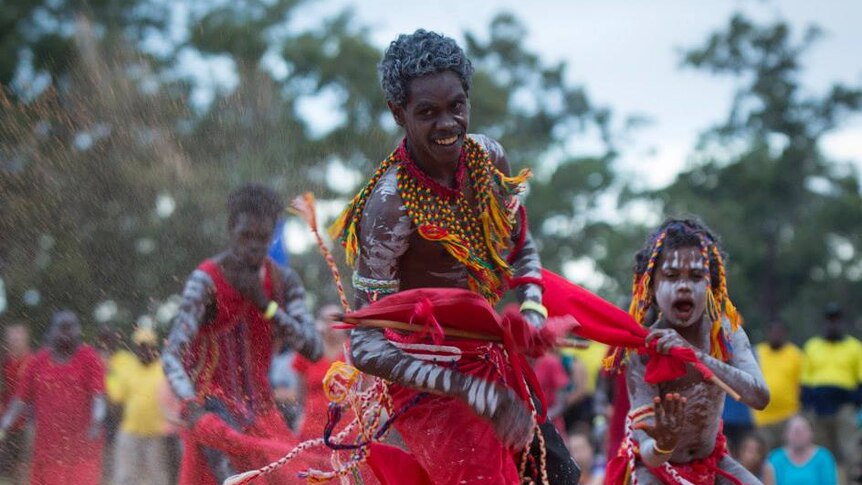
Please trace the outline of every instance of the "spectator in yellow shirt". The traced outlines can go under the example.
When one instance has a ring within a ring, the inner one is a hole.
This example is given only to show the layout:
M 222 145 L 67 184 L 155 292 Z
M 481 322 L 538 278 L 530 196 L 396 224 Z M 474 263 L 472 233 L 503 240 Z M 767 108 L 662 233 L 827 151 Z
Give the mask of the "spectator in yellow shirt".
M 836 303 L 828 304 L 825 313 L 826 320 L 823 336 L 811 338 L 805 345 L 802 375 L 802 404 L 806 411 L 812 415 L 817 443 L 826 446 L 835 456 L 840 466 L 845 466 L 856 457 L 855 442 L 856 436 L 855 417 L 862 393 L 862 342 L 851 336 L 846 334 L 841 309 Z
M 152 485 L 169 485 L 168 460 L 166 446 L 166 434 L 168 427 L 159 403 L 159 390 L 165 379 L 158 356 L 158 341 L 154 331 L 146 328 L 139 328 L 133 333 L 133 341 L 136 360 L 108 382 L 108 395 L 113 402 L 122 405 L 122 419 L 115 443 L 114 476 L 113 485 L 147 484 Z
M 756 345 L 756 353 L 767 385 L 770 391 L 771 401 L 763 411 L 754 411 L 753 415 L 755 423 L 768 451 L 781 446 L 785 426 L 789 419 L 799 412 L 801 386 L 800 382 L 803 359 L 803 353 L 797 346 L 786 341 L 786 329 L 783 322 L 776 320 L 769 325 L 767 341 Z

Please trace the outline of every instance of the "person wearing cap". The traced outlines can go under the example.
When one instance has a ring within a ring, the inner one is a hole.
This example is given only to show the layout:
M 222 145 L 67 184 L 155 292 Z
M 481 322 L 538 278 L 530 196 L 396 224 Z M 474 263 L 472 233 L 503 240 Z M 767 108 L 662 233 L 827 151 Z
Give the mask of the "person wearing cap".
M 802 388 L 802 406 L 812 419 L 815 432 L 815 441 L 829 449 L 835 456 L 840 466 L 847 466 L 854 458 L 854 450 L 855 416 L 862 397 L 862 342 L 846 333 L 841 307 L 835 303 L 831 303 L 826 306 L 824 313 L 825 321 L 822 335 L 811 338 L 805 345 L 801 380 Z
M 122 418 L 114 450 L 114 485 L 138 484 L 165 485 L 169 483 L 166 441 L 168 426 L 159 404 L 159 390 L 165 380 L 158 354 L 158 339 L 155 331 L 149 328 L 137 328 L 132 337 L 135 360 L 108 382 L 107 389 L 110 400 L 122 407 Z

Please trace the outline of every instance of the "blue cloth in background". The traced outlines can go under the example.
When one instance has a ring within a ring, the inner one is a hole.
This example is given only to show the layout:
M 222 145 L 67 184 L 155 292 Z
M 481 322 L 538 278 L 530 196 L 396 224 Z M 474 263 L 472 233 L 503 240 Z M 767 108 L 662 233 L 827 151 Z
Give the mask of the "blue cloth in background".
M 741 402 L 735 400 L 728 395 L 726 395 L 724 409 L 722 417 L 725 425 L 732 425 L 736 426 L 743 425 L 753 425 L 753 420 L 751 411 L 749 407 Z
M 277 222 L 273 236 L 273 240 L 270 246 L 268 254 L 275 262 L 282 266 L 287 266 L 289 262 L 289 252 L 287 251 L 285 235 L 285 221 L 282 219 Z

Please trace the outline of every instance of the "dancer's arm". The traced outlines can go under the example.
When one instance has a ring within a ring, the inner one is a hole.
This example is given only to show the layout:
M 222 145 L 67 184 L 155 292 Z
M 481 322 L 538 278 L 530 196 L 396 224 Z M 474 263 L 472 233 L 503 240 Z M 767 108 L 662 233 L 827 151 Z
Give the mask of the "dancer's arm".
M 163 368 L 168 382 L 176 395 L 183 401 L 191 401 L 195 399 L 196 393 L 193 382 L 183 365 L 183 356 L 196 337 L 207 315 L 208 308 L 214 306 L 214 285 L 210 277 L 204 272 L 200 270 L 195 270 L 187 281 L 183 293 L 179 311 L 174 319 L 172 329 L 169 335 L 161 356 Z
M 744 329 L 740 328 L 730 336 L 733 352 L 730 361 L 726 363 L 709 355 L 702 351 L 697 352 L 698 358 L 712 370 L 718 378 L 729 384 L 734 390 L 740 394 L 742 402 L 757 410 L 763 410 L 768 404 L 770 400 L 770 394 L 760 367 L 752 351 L 750 342 Z
M 0 420 L 0 441 L 5 439 L 7 432 L 12 426 L 26 410 L 28 405 L 27 403 L 32 401 L 33 392 L 36 378 L 32 359 L 24 368 L 16 387 L 16 392 Z
M 0 441 L 6 438 L 5 437 L 12 424 L 16 422 L 26 408 L 26 403 L 16 396 L 10 403 L 6 411 L 0 419 Z
M 667 353 L 671 347 L 680 346 L 692 348 L 697 356 L 717 377 L 730 385 L 741 397 L 741 401 L 747 405 L 758 410 L 763 410 L 769 402 L 770 398 L 769 391 L 764 379 L 760 368 L 752 351 L 750 342 L 744 330 L 740 328 L 735 332 L 730 331 L 729 324 L 725 323 L 725 331 L 730 337 L 733 352 L 730 362 L 726 363 L 691 345 L 674 329 L 654 329 L 647 338 L 647 343 L 658 338 L 656 349 L 662 353 Z
M 397 190 L 396 168 L 392 168 L 381 177 L 365 205 L 360 223 L 359 250 L 355 272 L 353 276 L 353 287 L 355 291 L 355 308 L 360 308 L 386 295 L 398 292 L 401 288 L 398 273 L 399 260 L 408 250 L 410 237 L 414 230 L 411 219 Z
M 541 278 L 541 272 L 542 268 L 537 249 L 532 237 L 527 227 L 521 227 L 520 219 L 516 219 L 516 225 L 513 231 L 513 239 L 517 240 L 518 235 L 522 231 L 526 231 L 525 241 L 523 246 L 517 257 L 512 263 L 513 277 L 517 278 L 522 277 Z M 517 287 L 515 291 L 519 302 L 522 303 L 528 300 L 538 303 L 542 303 L 542 287 L 533 283 L 527 283 Z
M 323 350 L 322 340 L 319 333 L 316 329 L 314 321 L 305 302 L 306 296 L 305 290 L 299 277 L 291 268 L 280 268 L 283 275 L 283 281 L 285 286 L 284 299 L 281 306 L 276 312 L 273 318 L 273 322 L 285 331 L 288 346 L 314 363 L 321 358 Z
M 359 327 L 351 331 L 351 349 L 354 365 L 363 372 L 412 388 L 437 394 L 453 396 L 465 402 L 480 415 L 490 420 L 494 425 L 500 439 L 507 445 L 520 448 L 527 443 L 532 427 L 532 419 L 526 407 L 512 390 L 499 385 L 415 358 L 404 352 L 389 341 L 380 329 Z
M 529 227 L 522 227 L 521 213 L 515 213 L 515 223 L 512 233 L 512 240 L 514 245 L 520 238 L 522 231 L 526 231 L 523 245 L 511 265 L 513 278 L 521 277 L 540 278 L 542 268 L 537 248 L 529 231 Z M 502 146 L 498 141 L 483 135 L 474 135 L 475 139 L 485 148 L 497 169 L 507 176 L 511 173 L 509 162 Z M 542 303 L 542 287 L 533 283 L 526 283 L 515 288 L 516 296 L 519 302 L 531 301 L 540 304 Z M 536 311 L 527 309 L 523 311 L 529 323 L 540 328 L 544 323 L 545 318 Z M 519 206 L 518 212 L 526 209 Z
M 101 434 L 107 413 L 107 403 L 105 395 L 102 392 L 93 396 L 91 404 L 91 419 L 88 434 L 91 439 L 97 439 Z

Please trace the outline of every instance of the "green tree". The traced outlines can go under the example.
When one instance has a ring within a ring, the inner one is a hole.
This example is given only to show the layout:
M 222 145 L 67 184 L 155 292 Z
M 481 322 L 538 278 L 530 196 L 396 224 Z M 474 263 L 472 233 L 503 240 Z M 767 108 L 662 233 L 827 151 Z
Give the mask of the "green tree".
M 79 23 L 85 18 L 94 35 L 107 45 L 138 45 L 149 36 L 165 30 L 169 16 L 168 3 L 136 0 L 5 0 L 0 11 L 0 84 L 9 87 L 18 74 L 25 86 L 17 86 L 12 95 L 35 95 L 50 86 L 65 88 L 68 81 L 67 75 L 76 63 L 79 50 L 75 48 L 75 35 L 79 28 Z
M 735 77 L 739 86 L 727 120 L 703 134 L 691 168 L 681 173 L 669 187 L 648 195 L 663 202 L 666 214 L 695 213 L 722 235 L 725 249 L 730 253 L 729 276 L 731 294 L 755 328 L 772 318 L 783 317 L 799 336 L 817 333 L 822 306 L 831 299 L 846 304 L 856 316 L 862 309 L 856 296 L 862 288 L 862 204 L 857 169 L 851 164 L 827 160 L 820 146 L 824 135 L 836 129 L 847 114 L 858 111 L 862 105 L 862 90 L 836 83 L 823 94 L 810 94 L 801 83 L 802 57 L 819 35 L 819 30 L 811 27 L 797 39 L 787 24 L 759 25 L 737 14 L 723 31 L 712 34 L 703 46 L 686 52 L 683 65 L 716 74 Z
M 300 32 L 284 29 L 299 3 L 294 1 L 247 1 L 198 6 L 191 10 L 183 40 L 157 59 L 143 52 L 141 37 L 128 34 L 141 31 L 149 1 L 130 1 L 101 5 L 60 4 L 72 27 L 68 39 L 74 51 L 51 76 L 49 86 L 33 100 L 4 90 L 0 158 L 0 188 L 5 196 L 0 225 L 4 238 L 0 253 L 0 274 L 8 286 L 10 315 L 44 323 L 52 309 L 66 305 L 89 317 L 102 301 L 117 305 L 115 318 L 127 324 L 155 309 L 180 289 L 183 280 L 199 261 L 221 248 L 226 240 L 224 207 L 227 191 L 252 179 L 269 183 L 287 198 L 311 189 L 322 199 L 343 202 L 354 188 L 334 187 L 328 175 L 336 164 L 367 176 L 395 145 L 398 134 L 382 96 L 376 70 L 383 49 L 371 43 L 368 30 L 355 24 L 347 11 Z M 558 166 L 556 176 L 538 176 L 529 197 L 535 229 L 550 241 L 556 233 L 544 229 L 540 221 L 559 212 L 568 217 L 590 208 L 593 198 L 612 182 L 611 150 L 592 159 L 567 156 L 566 138 L 594 126 L 605 135 L 609 114 L 591 106 L 583 89 L 565 82 L 565 65 L 545 65 L 537 55 L 522 48 L 524 28 L 512 15 L 500 15 L 492 22 L 486 42 L 468 32 L 466 45 L 478 68 L 473 93 L 474 130 L 500 138 L 516 168 L 542 165 L 549 157 Z M 186 100 L 196 86 L 170 72 L 183 50 L 229 58 L 240 83 L 230 92 L 217 91 L 210 106 L 191 108 Z M 322 258 L 312 248 L 291 261 L 318 300 L 334 298 L 334 289 Z M 340 122 L 322 134 L 300 107 L 305 101 L 327 96 Z M 581 230 L 556 237 L 542 248 L 546 259 L 556 268 L 566 258 L 562 250 L 574 240 L 586 240 L 591 233 Z M 42 5 L 38 3 L 16 23 L 15 30 L 32 37 L 46 30 L 28 24 Z M 274 75 L 270 68 L 274 58 L 286 66 L 287 75 Z M 24 294 L 41 293 L 39 305 L 26 304 Z
M 471 99 L 474 131 L 488 134 L 500 139 L 515 169 L 531 166 L 535 173 L 526 200 L 531 220 L 531 229 L 537 241 L 544 266 L 559 271 L 565 262 L 600 251 L 602 241 L 597 237 L 607 225 L 595 213 L 599 195 L 608 191 L 615 181 L 613 162 L 616 156 L 611 129 L 611 116 L 609 110 L 591 102 L 585 88 L 567 81 L 567 65 L 563 62 L 551 65 L 545 63 L 538 54 L 525 49 L 523 40 L 528 34 L 525 27 L 513 15 L 502 13 L 492 20 L 486 42 L 474 33 L 466 33 L 466 50 L 477 68 Z M 600 152 L 589 156 L 571 154 L 568 142 L 575 137 L 586 137 L 591 132 L 596 132 L 604 143 Z
M 192 150 L 207 150 L 203 157 L 218 161 L 233 174 L 228 183 L 263 177 L 275 184 L 282 193 L 293 194 L 312 189 L 321 198 L 346 197 L 332 190 L 326 182 L 327 167 L 336 162 L 368 176 L 394 146 L 399 132 L 391 119 L 379 85 L 376 67 L 383 50 L 370 43 L 368 30 L 351 22 L 352 14 L 347 10 L 307 32 L 281 34 L 267 47 L 255 48 L 251 57 L 235 51 L 230 43 L 205 42 L 220 36 L 206 33 L 211 27 L 205 22 L 192 28 L 203 32 L 192 42 L 202 50 L 230 56 L 238 65 L 257 66 L 243 75 L 237 91 L 216 102 L 212 114 L 201 121 L 190 145 Z M 541 165 L 554 153 L 562 153 L 557 173 L 535 179 L 527 202 L 537 222 L 561 211 L 592 230 L 594 223 L 585 216 L 598 194 L 613 182 L 608 110 L 592 107 L 583 88 L 565 82 L 566 64 L 546 66 L 537 54 L 524 49 L 522 42 L 527 34 L 523 25 L 511 14 L 500 14 L 492 20 L 486 42 L 474 33 L 466 32 L 466 48 L 476 68 L 471 96 L 472 116 L 471 131 L 495 136 L 503 143 L 515 168 Z M 296 107 L 303 99 L 331 95 L 344 121 L 325 134 L 314 136 L 313 120 L 304 119 Z M 534 224 L 543 239 L 542 253 L 552 267 L 559 268 L 574 241 L 587 246 L 591 231 L 569 232 L 559 235 Z M 329 275 L 315 250 L 294 257 L 294 263 L 311 289 L 333 297 Z M 586 132 L 589 127 L 595 129 L 608 144 L 607 151 L 593 158 L 568 157 L 566 143 L 571 136 Z M 276 51 L 288 66 L 289 75 L 278 81 L 262 73 L 261 60 L 263 51 Z M 245 20 L 234 28 L 254 36 L 271 28 L 268 20 L 278 15 L 265 15 L 260 22 Z M 211 12 L 203 18 L 233 18 L 237 16 Z M 219 141 L 205 143 L 202 138 Z

